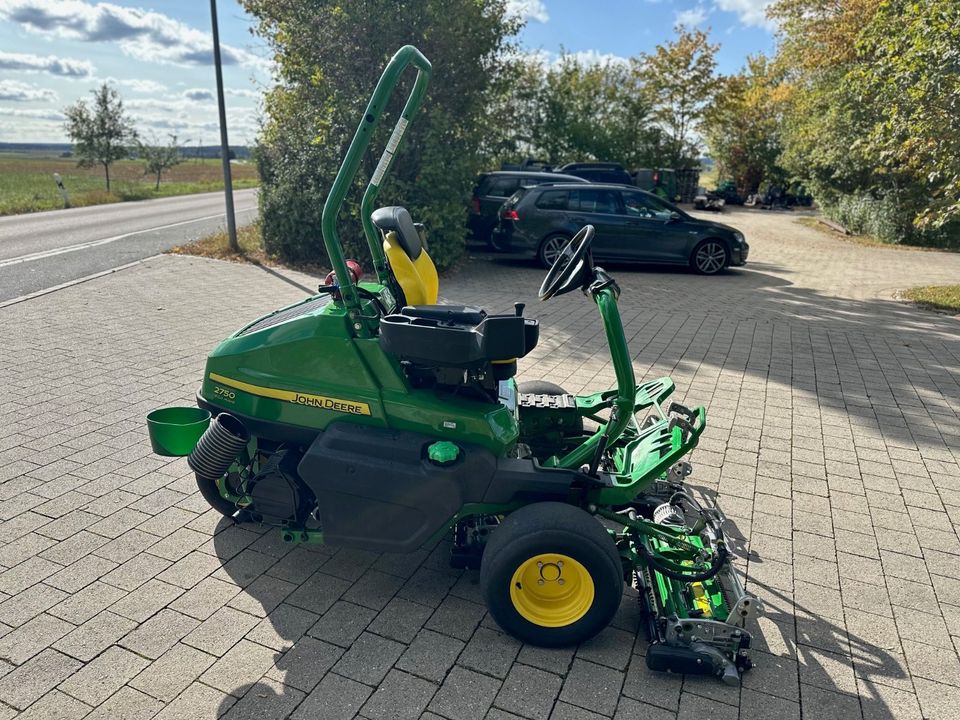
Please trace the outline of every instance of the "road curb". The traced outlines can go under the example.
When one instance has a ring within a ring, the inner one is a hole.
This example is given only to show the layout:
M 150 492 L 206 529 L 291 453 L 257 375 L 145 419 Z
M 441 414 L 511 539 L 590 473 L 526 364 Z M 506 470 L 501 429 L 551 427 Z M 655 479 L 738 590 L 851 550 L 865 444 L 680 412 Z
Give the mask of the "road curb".
M 1 309 L 33 299 L 92 280 L 124 270 L 141 264 L 145 261 L 159 256 L 155 255 L 148 258 L 139 260 L 80 278 L 75 279 L 55 286 L 4 301 L 0 302 L 0 309 Z

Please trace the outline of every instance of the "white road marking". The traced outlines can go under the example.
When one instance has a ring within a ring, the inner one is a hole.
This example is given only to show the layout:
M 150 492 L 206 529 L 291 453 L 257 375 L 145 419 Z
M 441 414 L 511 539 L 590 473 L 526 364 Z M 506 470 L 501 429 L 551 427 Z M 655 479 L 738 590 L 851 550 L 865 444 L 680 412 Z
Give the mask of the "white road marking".
M 223 212 L 215 214 L 150 228 L 142 229 L 103 239 L 54 249 L 38 253 L 29 254 L 0 261 L 0 268 L 43 259 L 63 254 L 91 248 L 121 240 L 136 235 L 161 230 L 212 219 L 226 217 Z M 248 208 L 237 212 L 248 212 L 257 208 Z

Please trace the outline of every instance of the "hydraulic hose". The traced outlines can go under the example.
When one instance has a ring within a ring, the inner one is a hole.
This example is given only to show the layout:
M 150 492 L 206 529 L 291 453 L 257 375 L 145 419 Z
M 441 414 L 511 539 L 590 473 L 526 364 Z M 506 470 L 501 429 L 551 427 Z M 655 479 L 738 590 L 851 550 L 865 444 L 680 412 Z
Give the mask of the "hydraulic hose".
M 226 473 L 250 438 L 249 433 L 240 420 L 226 413 L 220 413 L 210 424 L 187 459 L 188 464 L 199 479 L 214 482 Z
M 701 582 L 711 579 L 719 573 L 727 559 L 729 554 L 724 545 L 719 546 L 709 569 L 700 573 L 685 573 L 677 572 L 664 566 L 649 550 L 643 542 L 637 543 L 638 553 L 645 562 L 651 566 L 659 573 L 669 578 L 682 582 Z

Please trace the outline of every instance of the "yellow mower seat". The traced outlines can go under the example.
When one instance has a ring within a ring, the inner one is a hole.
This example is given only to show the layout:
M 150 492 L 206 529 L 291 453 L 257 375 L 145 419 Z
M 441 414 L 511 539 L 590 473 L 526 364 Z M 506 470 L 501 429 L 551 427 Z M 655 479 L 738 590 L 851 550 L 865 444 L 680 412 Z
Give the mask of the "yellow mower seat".
M 401 305 L 432 305 L 437 303 L 439 286 L 437 271 L 407 210 L 401 207 L 394 206 L 377 209 L 371 216 L 372 223 L 381 230 L 383 237 L 383 248 L 388 263 L 404 295 Z

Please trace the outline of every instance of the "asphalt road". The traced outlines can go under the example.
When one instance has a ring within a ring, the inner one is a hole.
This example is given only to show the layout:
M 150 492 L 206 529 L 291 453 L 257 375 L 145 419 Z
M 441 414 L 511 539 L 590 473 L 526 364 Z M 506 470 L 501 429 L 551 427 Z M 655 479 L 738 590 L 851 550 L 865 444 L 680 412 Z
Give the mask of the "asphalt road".
M 150 200 L 0 217 L 0 302 L 30 294 L 164 252 L 174 246 L 200 238 L 226 226 L 223 192 L 215 192 Z M 235 191 L 235 206 L 238 225 L 251 221 L 256 213 L 256 189 Z

